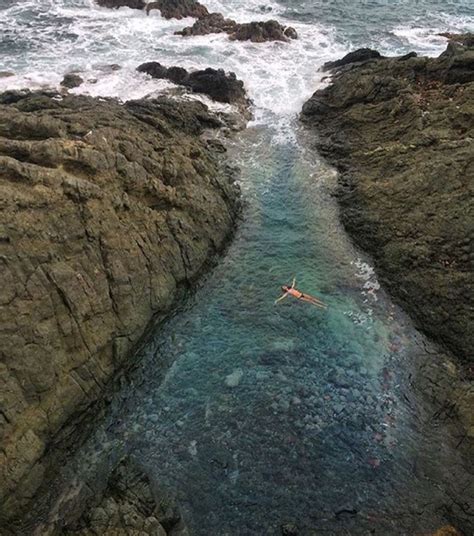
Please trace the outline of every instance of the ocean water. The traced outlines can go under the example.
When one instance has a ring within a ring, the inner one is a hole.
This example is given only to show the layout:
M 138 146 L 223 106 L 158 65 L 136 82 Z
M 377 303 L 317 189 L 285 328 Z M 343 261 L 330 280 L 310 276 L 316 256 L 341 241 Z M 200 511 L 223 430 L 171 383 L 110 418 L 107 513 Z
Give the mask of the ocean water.
M 297 115 L 307 97 L 325 82 L 317 68 L 359 46 L 371 46 L 388 55 L 414 51 L 435 56 L 447 46 L 437 32 L 474 30 L 473 1 L 414 1 L 206 0 L 207 7 L 241 21 L 275 18 L 298 29 L 299 39 L 290 43 L 236 43 L 221 35 L 184 38 L 172 34 L 193 20 L 165 21 L 156 10 L 149 16 L 126 8 L 114 11 L 95 7 L 92 0 L 0 0 L 0 70 L 12 73 L 0 79 L 0 89 L 57 86 L 66 72 L 78 71 L 87 82 L 73 91 L 126 100 L 166 92 L 172 85 L 135 72 L 137 64 L 150 60 L 192 68 L 212 66 L 234 71 L 243 80 L 253 103 L 253 118 L 247 129 L 228 142 L 230 160 L 241 169 L 240 181 L 244 200 L 244 217 L 234 240 L 220 263 L 144 348 L 140 367 L 113 400 L 106 417 L 62 473 L 63 482 L 82 482 L 128 453 L 150 473 L 154 485 L 175 493 L 193 535 L 280 535 L 282 523 L 296 523 L 301 534 L 413 536 L 456 521 L 455 502 L 473 481 L 457 449 L 459 435 L 436 417 L 438 409 L 412 388 L 419 367 L 450 372 L 444 358 L 422 337 L 381 288 L 369 260 L 355 248 L 340 225 L 333 193 L 337 176 L 311 149 L 311 137 L 298 125 Z M 329 305 L 326 311 L 287 299 L 275 306 L 280 286 L 295 277 L 300 289 L 318 296 Z M 164 378 L 158 373 L 164 362 L 172 364 Z M 110 71 L 109 64 L 120 64 L 121 70 Z

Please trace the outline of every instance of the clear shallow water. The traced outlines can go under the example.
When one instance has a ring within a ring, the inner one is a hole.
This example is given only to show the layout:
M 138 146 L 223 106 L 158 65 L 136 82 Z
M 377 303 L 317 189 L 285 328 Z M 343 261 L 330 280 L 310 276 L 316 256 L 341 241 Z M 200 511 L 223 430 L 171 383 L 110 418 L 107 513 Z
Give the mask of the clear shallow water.
M 469 29 L 474 23 L 472 2 L 398 2 L 400 10 L 385 2 L 285 2 L 264 3 L 279 20 L 296 26 L 301 38 L 289 44 L 274 43 L 259 45 L 229 42 L 224 35 L 185 39 L 171 35 L 187 21 L 163 21 L 156 12 L 148 18 L 138 11 L 97 9 L 87 0 L 28 1 L 4 3 L 0 13 L 0 70 L 12 70 L 16 75 L 0 79 L 0 88 L 58 84 L 65 72 L 78 68 L 88 81 L 75 91 L 128 99 L 164 91 L 170 84 L 151 80 L 133 71 L 139 62 L 153 60 L 190 67 L 213 66 L 235 71 L 244 81 L 254 104 L 254 122 L 230 144 L 230 159 L 242 168 L 241 183 L 245 202 L 244 221 L 222 262 L 150 343 L 138 372 L 112 403 L 107 418 L 64 471 L 64 477 L 80 481 L 102 471 L 128 451 L 143 464 L 157 485 L 174 490 L 190 526 L 197 535 L 243 535 L 278 534 L 280 523 L 295 522 L 306 535 L 316 528 L 326 534 L 410 534 L 436 528 L 444 523 L 444 508 L 466 484 L 460 457 L 454 447 L 458 440 L 440 423 L 431 420 L 436 409 L 422 402 L 410 386 L 416 368 L 428 361 L 443 368 L 441 359 L 425 352 L 426 343 L 380 289 L 369 263 L 355 250 L 341 228 L 333 196 L 335 174 L 317 160 L 295 118 L 302 104 L 321 83 L 317 68 L 325 61 L 339 57 L 355 46 L 372 45 L 387 53 L 402 53 L 414 49 L 434 55 L 445 48 L 445 39 L 431 36 L 434 31 Z M 330 306 L 326 311 L 288 300 L 274 306 L 280 286 L 295 276 L 301 289 L 319 296 Z M 262 19 L 262 1 L 208 1 L 207 6 L 239 20 Z M 158 372 L 164 361 L 173 363 L 164 380 Z M 105 72 L 103 64 L 120 63 L 120 71 Z

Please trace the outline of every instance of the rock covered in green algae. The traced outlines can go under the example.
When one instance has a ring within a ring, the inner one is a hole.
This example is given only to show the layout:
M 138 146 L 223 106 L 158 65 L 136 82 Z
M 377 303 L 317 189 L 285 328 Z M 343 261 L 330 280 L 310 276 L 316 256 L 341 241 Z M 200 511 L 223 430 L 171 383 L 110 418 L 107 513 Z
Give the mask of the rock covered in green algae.
M 340 199 L 344 224 L 359 244 L 372 254 L 381 277 L 395 296 L 399 298 L 424 331 L 462 357 L 469 359 L 474 346 L 473 291 L 472 269 L 474 260 L 473 248 L 474 122 L 474 48 L 452 42 L 439 58 L 412 57 L 381 59 L 338 72 L 329 87 L 315 93 L 303 107 L 302 118 L 315 131 L 318 150 L 340 170 Z
M 179 286 L 190 284 L 213 254 L 221 249 L 232 230 L 238 206 L 238 189 L 212 146 L 200 136 L 204 129 L 221 124 L 200 102 L 181 102 L 166 99 L 131 101 L 122 105 L 114 100 L 40 93 L 9 92 L 0 95 L 0 497 L 0 525 L 23 508 L 42 483 L 48 468 L 45 453 L 58 432 L 74 422 L 75 417 L 99 398 L 109 378 L 129 361 L 132 351 L 153 316 L 168 311 Z

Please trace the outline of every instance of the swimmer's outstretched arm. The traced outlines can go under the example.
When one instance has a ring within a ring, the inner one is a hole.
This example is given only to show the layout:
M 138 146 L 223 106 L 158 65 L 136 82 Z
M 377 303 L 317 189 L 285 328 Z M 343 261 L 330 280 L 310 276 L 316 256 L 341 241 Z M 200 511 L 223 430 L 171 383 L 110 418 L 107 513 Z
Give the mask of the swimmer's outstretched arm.
M 286 293 L 284 294 L 273 303 L 277 304 L 280 301 L 284 299 L 284 298 L 288 296 L 288 293 Z
M 293 280 L 291 288 L 295 288 L 296 280 L 296 278 L 293 278 Z

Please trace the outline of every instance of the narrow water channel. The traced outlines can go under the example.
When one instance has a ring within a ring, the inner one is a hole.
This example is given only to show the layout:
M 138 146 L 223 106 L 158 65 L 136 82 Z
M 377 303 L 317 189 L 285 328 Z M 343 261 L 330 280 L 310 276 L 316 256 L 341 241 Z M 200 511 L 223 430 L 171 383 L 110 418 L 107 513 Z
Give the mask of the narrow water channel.
M 117 397 L 105 422 L 73 464 L 75 477 L 95 471 L 105 463 L 129 452 L 159 486 L 175 493 L 193 535 L 229 535 L 278 534 L 281 523 L 294 522 L 304 535 L 316 528 L 334 534 L 404 534 L 440 527 L 451 484 L 458 487 L 462 464 L 450 431 L 431 419 L 437 408 L 423 403 L 409 383 L 422 363 L 439 358 L 427 352 L 426 343 L 380 289 L 370 264 L 356 251 L 340 226 L 334 192 L 336 176 L 310 151 L 305 134 L 292 122 L 286 128 L 250 127 L 231 144 L 229 157 L 241 167 L 241 181 L 245 205 L 243 222 L 227 254 L 173 319 L 158 331 L 135 378 Z M 289 300 L 274 305 L 280 286 L 295 277 L 303 290 L 318 295 L 329 305 L 326 310 Z M 159 372 L 163 362 L 173 363 L 164 380 Z

